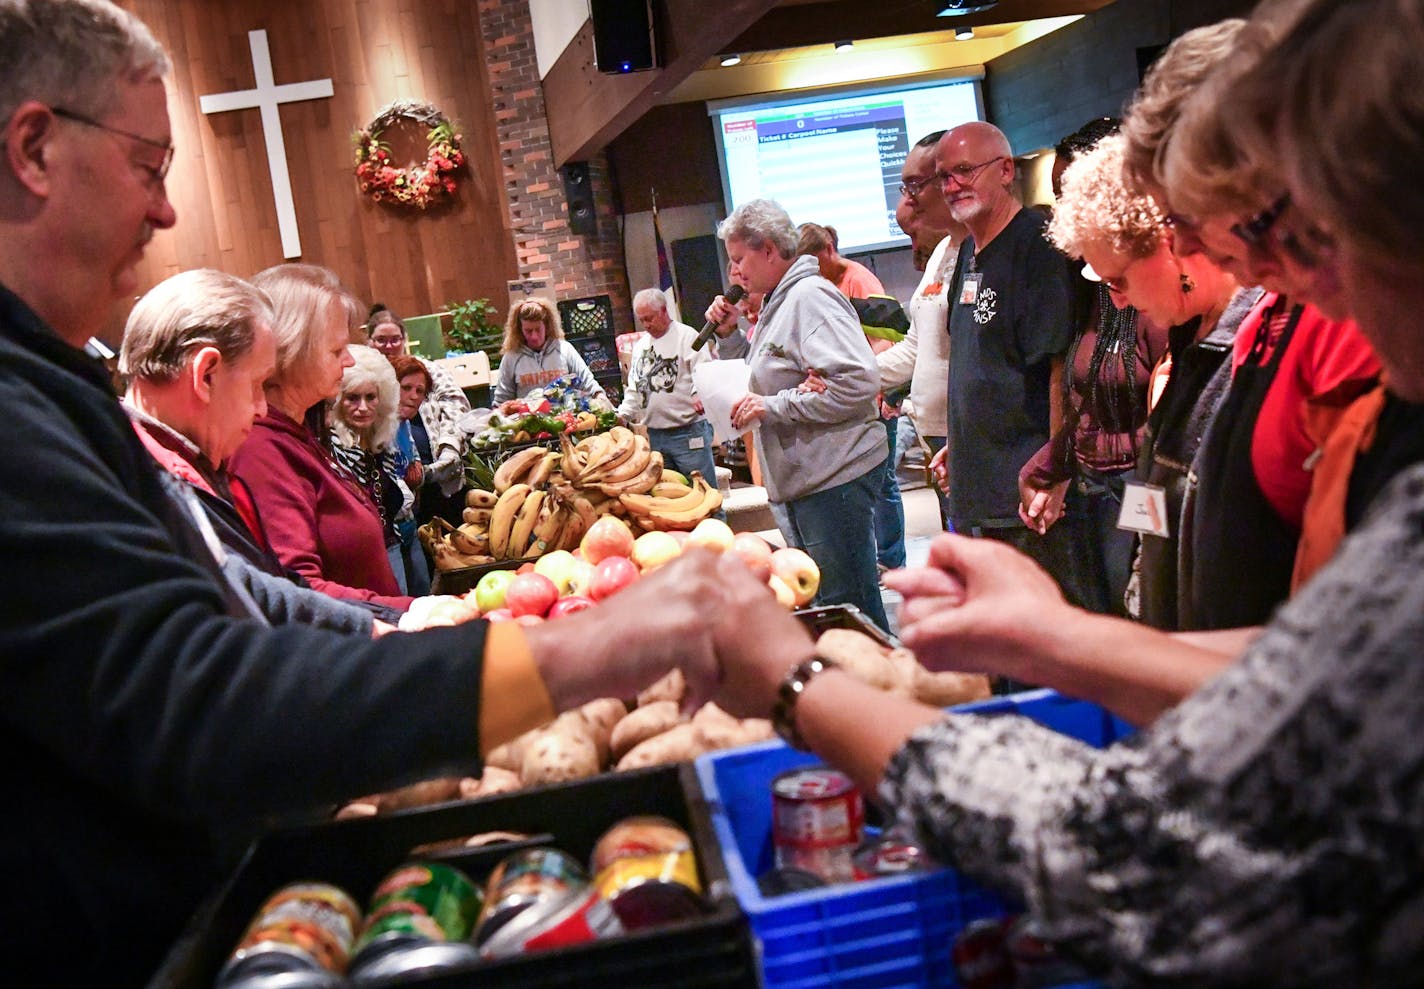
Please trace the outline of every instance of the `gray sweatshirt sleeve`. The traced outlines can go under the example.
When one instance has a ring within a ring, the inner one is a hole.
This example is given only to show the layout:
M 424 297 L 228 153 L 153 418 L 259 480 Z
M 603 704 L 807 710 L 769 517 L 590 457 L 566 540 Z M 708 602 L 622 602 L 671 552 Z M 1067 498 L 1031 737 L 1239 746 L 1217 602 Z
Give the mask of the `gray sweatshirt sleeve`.
M 879 388 L 879 373 L 875 358 L 858 323 L 849 317 L 842 319 L 832 315 L 803 331 L 800 342 L 802 362 L 806 368 L 818 371 L 828 386 L 824 393 L 804 392 L 790 388 L 764 398 L 768 421 L 833 423 L 865 417 L 865 404 L 874 400 Z
M 274 625 L 300 623 L 338 632 L 370 637 L 374 625 L 371 612 L 258 569 L 237 553 L 228 553 L 222 566 L 229 577 L 248 591 L 265 617 Z

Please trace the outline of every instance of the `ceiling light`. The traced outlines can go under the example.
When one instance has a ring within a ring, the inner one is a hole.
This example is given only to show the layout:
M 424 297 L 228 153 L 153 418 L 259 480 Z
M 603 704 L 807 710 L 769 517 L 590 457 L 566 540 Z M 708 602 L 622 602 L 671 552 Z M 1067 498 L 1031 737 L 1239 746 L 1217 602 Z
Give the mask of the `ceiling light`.
M 964 26 L 956 29 L 955 34 L 956 40 L 963 41 L 972 40 L 975 36 L 974 28 L 970 26 Z
M 834 49 L 838 52 L 843 52 L 850 51 L 853 46 L 853 42 L 850 40 L 842 40 L 834 43 Z
M 954 16 L 971 14 L 989 10 L 997 5 L 998 0 L 939 0 L 937 16 Z
M 741 55 L 733 53 L 722 56 L 719 63 L 723 67 L 729 67 L 737 65 L 741 62 Z

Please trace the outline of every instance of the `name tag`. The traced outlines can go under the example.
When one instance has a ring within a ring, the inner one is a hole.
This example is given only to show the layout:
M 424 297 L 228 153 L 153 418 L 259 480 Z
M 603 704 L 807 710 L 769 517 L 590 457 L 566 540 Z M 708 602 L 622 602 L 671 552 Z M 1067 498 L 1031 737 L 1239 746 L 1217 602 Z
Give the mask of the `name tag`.
M 689 450 L 699 450 L 704 448 L 705 444 L 705 438 L 700 436 L 696 437 L 690 438 L 689 443 Z
M 1165 491 L 1162 487 L 1135 482 L 1126 482 L 1122 506 L 1116 527 L 1141 534 L 1166 538 L 1170 536 Z
M 966 275 L 962 283 L 959 303 L 963 305 L 972 305 L 976 303 L 979 290 L 983 275 L 975 273 Z

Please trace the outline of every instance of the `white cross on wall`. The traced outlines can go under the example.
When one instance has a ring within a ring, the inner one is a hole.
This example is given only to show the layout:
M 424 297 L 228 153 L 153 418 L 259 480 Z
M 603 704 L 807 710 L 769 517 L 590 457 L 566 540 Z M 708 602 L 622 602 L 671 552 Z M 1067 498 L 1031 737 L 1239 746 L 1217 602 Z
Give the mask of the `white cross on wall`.
M 251 108 L 261 108 L 263 129 L 284 257 L 293 258 L 302 255 L 283 135 L 278 110 L 278 104 L 332 97 L 334 93 L 331 78 L 278 86 L 274 83 L 266 30 L 255 30 L 248 33 L 256 85 L 254 89 L 200 96 L 200 110 L 206 114 Z

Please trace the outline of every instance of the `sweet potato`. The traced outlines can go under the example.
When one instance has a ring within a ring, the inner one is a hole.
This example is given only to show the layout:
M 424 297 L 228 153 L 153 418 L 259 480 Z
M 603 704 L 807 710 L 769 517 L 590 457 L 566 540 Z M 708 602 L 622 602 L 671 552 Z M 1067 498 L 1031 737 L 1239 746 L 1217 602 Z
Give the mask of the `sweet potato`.
M 667 731 L 641 742 L 626 753 L 616 765 L 616 770 L 625 770 L 690 760 L 706 751 L 700 740 L 698 727 L 689 722 L 676 725 Z
M 616 698 L 602 698 L 584 704 L 579 709 L 598 750 L 600 766 L 607 766 L 611 758 L 611 741 L 614 728 L 628 713 L 626 705 L 623 701 Z
M 881 690 L 891 690 L 902 685 L 901 673 L 887 656 L 888 650 L 864 633 L 847 629 L 828 629 L 820 635 L 816 643 L 816 651 L 823 658 L 833 661 L 853 676 Z
M 639 708 L 620 720 L 613 730 L 610 741 L 612 759 L 621 761 L 628 752 L 641 743 L 665 732 L 682 721 L 677 703 L 671 700 L 662 700 Z
M 517 773 L 496 766 L 486 766 L 483 775 L 478 778 L 467 777 L 460 781 L 460 795 L 462 799 L 470 799 L 522 789 L 522 779 Z
M 988 678 L 979 674 L 952 672 L 933 673 L 921 666 L 914 685 L 916 698 L 923 703 L 938 707 L 945 707 L 972 701 L 987 699 L 991 694 Z
M 370 800 L 358 800 L 347 804 L 337 810 L 334 816 L 335 820 L 345 820 L 363 817 L 376 816 L 379 812 L 379 808 L 375 802 Z
M 539 726 L 493 749 L 484 756 L 483 762 L 486 767 L 493 766 L 517 773 L 521 771 L 524 751 L 529 742 L 547 726 Z
M 525 786 L 580 779 L 595 775 L 600 771 L 596 745 L 586 732 L 545 730 L 538 733 L 525 747 L 520 774 Z

